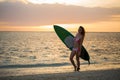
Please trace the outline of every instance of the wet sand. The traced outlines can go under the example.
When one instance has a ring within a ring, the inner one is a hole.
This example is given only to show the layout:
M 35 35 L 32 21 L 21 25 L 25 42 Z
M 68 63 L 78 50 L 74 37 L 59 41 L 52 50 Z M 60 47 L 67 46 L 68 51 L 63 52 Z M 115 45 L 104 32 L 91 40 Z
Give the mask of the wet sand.
M 1 77 L 0 79 L 3 80 L 120 80 L 120 75 L 119 77 L 120 73 L 120 69 L 117 69 L 113 70 L 104 70 L 90 71 L 75 72 L 58 73 L 46 74 L 29 75 L 21 76 L 17 76 L 5 77 Z

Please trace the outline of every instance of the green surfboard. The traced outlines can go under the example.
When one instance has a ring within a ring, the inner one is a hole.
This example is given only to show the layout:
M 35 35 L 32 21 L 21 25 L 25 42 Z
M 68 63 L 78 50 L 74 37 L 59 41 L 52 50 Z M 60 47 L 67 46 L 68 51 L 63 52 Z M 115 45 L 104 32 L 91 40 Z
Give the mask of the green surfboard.
M 71 51 L 73 47 L 73 41 L 74 37 L 70 32 L 63 28 L 57 25 L 54 25 L 54 29 L 56 33 L 58 36 L 67 47 L 68 47 Z M 84 60 L 88 61 L 89 65 L 90 64 L 90 60 L 89 62 L 90 58 L 90 57 L 87 51 L 84 47 L 82 44 L 81 55 L 80 57 Z

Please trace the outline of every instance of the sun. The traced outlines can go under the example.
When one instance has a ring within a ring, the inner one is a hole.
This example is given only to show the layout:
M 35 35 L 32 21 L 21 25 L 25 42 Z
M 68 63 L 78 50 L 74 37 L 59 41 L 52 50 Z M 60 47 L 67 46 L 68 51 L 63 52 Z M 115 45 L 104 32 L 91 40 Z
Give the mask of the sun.
M 52 26 L 57 25 L 62 26 L 64 28 L 71 31 L 76 31 L 78 27 L 78 24 L 55 24 L 53 25 L 49 25 L 39 26 L 42 32 L 43 31 L 54 31 L 54 27 Z

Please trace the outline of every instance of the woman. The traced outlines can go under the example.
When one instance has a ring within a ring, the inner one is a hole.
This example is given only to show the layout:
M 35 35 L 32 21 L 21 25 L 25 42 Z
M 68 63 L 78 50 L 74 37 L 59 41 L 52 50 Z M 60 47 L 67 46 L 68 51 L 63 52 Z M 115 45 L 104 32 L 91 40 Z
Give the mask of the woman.
M 85 34 L 85 31 L 83 27 L 81 25 L 78 30 L 78 32 L 75 37 L 74 39 L 74 43 L 72 51 L 70 55 L 70 60 L 73 66 L 74 66 L 74 70 L 77 71 L 81 70 L 80 69 L 80 62 L 79 58 L 80 60 L 79 56 L 81 55 L 81 49 L 84 38 Z M 76 54 L 77 67 L 73 59 Z

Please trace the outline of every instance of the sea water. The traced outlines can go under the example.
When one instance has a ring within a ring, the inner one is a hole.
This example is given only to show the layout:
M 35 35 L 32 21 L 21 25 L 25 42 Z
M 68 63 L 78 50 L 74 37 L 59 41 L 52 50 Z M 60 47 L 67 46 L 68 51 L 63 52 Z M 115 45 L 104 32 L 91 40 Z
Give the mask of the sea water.
M 71 52 L 61 41 L 57 36 L 55 32 L 0 32 L 0 68 L 7 67 L 17 67 L 19 68 L 20 66 L 24 68 L 25 67 L 40 67 L 59 66 L 71 65 L 70 61 L 69 60 L 69 56 Z M 83 43 L 84 46 L 88 52 L 90 56 L 90 58 L 91 64 L 95 64 L 108 63 L 115 63 L 120 64 L 120 33 L 118 32 L 111 32 L 107 33 L 103 32 L 97 32 L 91 33 L 93 32 L 87 32 Z M 81 59 L 81 65 L 87 64 L 87 62 Z M 73 32 L 71 33 L 75 35 L 75 32 Z

